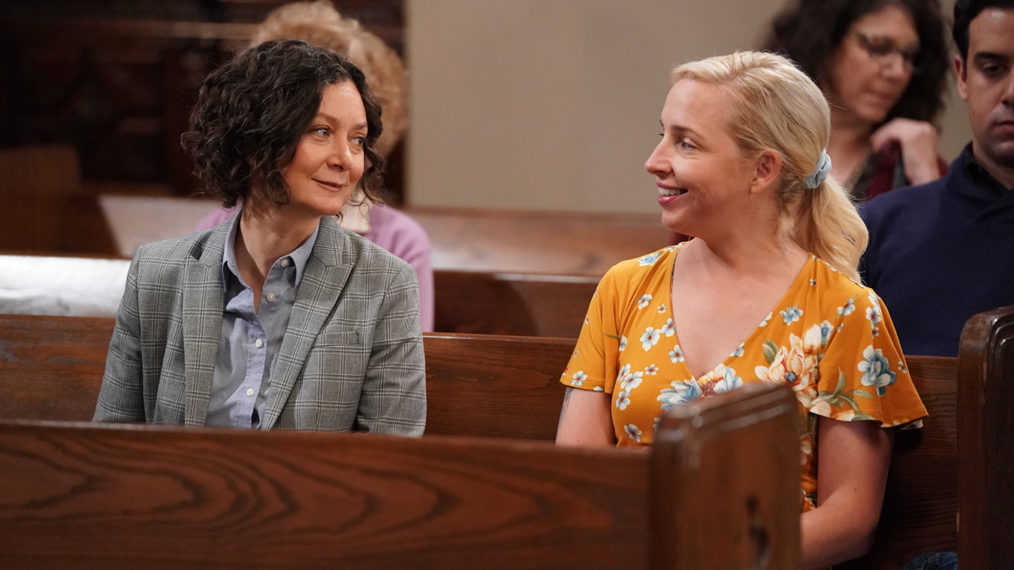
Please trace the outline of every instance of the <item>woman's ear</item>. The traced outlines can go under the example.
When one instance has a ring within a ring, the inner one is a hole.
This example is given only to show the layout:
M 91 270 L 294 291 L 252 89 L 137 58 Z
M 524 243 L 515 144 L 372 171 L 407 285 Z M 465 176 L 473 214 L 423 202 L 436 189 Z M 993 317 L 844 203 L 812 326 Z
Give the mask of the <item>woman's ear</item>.
M 781 154 L 773 150 L 766 150 L 759 155 L 755 161 L 755 174 L 751 184 L 750 193 L 759 193 L 771 187 L 779 182 L 781 173 L 782 163 L 782 158 Z

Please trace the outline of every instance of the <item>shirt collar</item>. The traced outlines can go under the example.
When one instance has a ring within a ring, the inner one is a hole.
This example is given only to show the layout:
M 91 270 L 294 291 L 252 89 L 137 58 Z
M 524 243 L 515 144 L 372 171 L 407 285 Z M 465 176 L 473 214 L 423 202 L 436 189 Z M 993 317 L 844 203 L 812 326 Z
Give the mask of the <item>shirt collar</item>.
M 1011 191 L 1001 183 L 984 167 L 975 159 L 971 142 L 962 151 L 964 162 L 964 174 L 970 178 L 976 186 L 987 188 L 992 193 L 996 192 L 1005 193 Z
M 235 257 L 235 240 L 242 214 L 242 207 L 232 219 L 226 240 L 222 258 L 223 268 L 223 282 L 228 282 L 228 272 L 233 275 L 242 282 Z M 295 286 L 299 284 L 311 254 L 320 230 L 320 221 L 311 235 L 293 251 L 279 259 L 289 257 L 296 269 Z
M 947 185 L 955 201 L 943 207 L 959 209 L 972 219 L 978 219 L 994 216 L 998 212 L 1010 212 L 1014 202 L 1014 191 L 1009 190 L 992 176 L 984 167 L 975 160 L 970 142 L 952 165 L 947 175 L 950 181 Z

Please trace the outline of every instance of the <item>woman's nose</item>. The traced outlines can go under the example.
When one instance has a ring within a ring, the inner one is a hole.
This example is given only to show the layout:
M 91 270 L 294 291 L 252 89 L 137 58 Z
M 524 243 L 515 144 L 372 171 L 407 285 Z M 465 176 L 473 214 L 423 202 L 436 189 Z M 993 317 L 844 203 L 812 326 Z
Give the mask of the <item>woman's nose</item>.
M 663 154 L 664 154 L 661 141 L 653 150 L 644 164 L 644 169 L 650 173 L 658 175 L 669 170 L 669 162 Z
M 336 167 L 343 168 L 347 168 L 351 161 L 351 144 L 347 141 L 336 139 L 335 143 L 332 146 L 329 156 L 329 164 Z

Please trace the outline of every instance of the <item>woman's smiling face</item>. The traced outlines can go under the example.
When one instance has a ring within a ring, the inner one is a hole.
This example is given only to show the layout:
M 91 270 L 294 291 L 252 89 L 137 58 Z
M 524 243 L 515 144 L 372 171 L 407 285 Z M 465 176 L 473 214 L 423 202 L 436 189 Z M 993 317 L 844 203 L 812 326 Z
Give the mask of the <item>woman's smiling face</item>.
M 725 223 L 730 219 L 728 214 L 739 208 L 747 207 L 748 190 L 754 174 L 753 164 L 743 156 L 729 125 L 728 114 L 733 105 L 732 97 L 724 87 L 689 79 L 681 79 L 672 86 L 666 99 L 661 116 L 661 140 L 645 163 L 646 170 L 655 176 L 659 192 L 658 201 L 663 210 L 662 221 L 669 229 L 690 235 L 704 235 L 709 229 Z
M 298 142 L 293 158 L 283 171 L 283 178 L 289 193 L 288 208 L 306 213 L 310 217 L 337 215 L 354 190 L 363 174 L 365 166 L 364 150 L 367 133 L 367 119 L 362 99 L 354 83 L 347 81 L 326 86 L 323 91 L 319 110 Z

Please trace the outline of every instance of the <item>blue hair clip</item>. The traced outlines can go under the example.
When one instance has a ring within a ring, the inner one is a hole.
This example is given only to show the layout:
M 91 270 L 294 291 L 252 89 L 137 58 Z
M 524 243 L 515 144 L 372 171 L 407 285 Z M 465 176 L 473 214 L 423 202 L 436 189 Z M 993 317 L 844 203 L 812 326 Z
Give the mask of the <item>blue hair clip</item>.
M 816 189 L 828 176 L 831 170 L 832 165 L 830 157 L 824 149 L 820 157 L 817 162 L 815 170 L 807 176 L 804 185 L 809 189 Z

